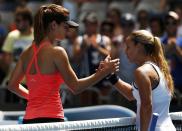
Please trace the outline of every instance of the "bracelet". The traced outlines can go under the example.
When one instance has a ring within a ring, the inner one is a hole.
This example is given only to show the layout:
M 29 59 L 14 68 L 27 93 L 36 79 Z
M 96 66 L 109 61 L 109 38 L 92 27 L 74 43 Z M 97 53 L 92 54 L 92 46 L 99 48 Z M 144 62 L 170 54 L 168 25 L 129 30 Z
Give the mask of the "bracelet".
M 111 74 L 105 78 L 112 84 L 113 85 L 114 85 L 118 82 L 119 78 L 118 75 L 114 74 Z

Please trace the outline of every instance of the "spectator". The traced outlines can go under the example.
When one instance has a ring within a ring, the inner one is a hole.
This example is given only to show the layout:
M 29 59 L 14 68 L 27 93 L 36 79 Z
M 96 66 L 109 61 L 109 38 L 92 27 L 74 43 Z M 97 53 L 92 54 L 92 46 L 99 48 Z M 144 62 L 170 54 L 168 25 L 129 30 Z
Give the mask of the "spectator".
M 77 49 L 77 53 L 80 58 L 82 64 L 81 67 L 81 76 L 87 76 L 95 72 L 98 67 L 99 63 L 100 60 L 104 60 L 102 59 L 109 54 L 110 54 L 110 41 L 109 37 L 105 36 L 103 36 L 99 33 L 98 32 L 99 26 L 98 19 L 96 14 L 97 13 L 91 12 L 86 15 L 84 20 L 85 28 L 85 33 L 83 36 L 79 36 L 77 39 L 77 45 L 81 46 Z M 108 85 L 106 80 L 102 80 L 102 81 L 95 85 L 93 85 L 102 92 L 102 91 L 105 92 L 105 91 L 110 89 L 110 87 L 106 88 Z
M 161 15 L 160 15 L 154 14 L 156 15 L 152 15 L 150 19 L 149 25 L 151 33 L 155 36 L 160 37 L 162 37 L 164 33 L 164 23 Z
M 107 19 L 103 21 L 100 26 L 100 34 L 103 35 L 107 36 L 108 37 L 112 40 L 114 33 L 113 35 L 114 31 L 114 25 L 110 19 Z
M 121 25 L 123 30 L 123 34 L 121 38 L 122 39 L 113 39 L 112 44 L 111 57 L 114 58 L 118 58 L 119 56 L 120 60 L 120 67 L 119 76 L 124 80 L 129 83 L 131 83 L 133 80 L 133 71 L 134 71 L 136 66 L 130 62 L 129 61 L 125 53 L 126 43 L 126 39 L 131 32 L 135 29 L 135 23 L 134 16 L 131 14 L 127 13 L 126 15 L 125 13 L 121 19 Z
M 84 35 L 79 37 L 78 36 L 77 42 L 79 43 L 80 47 L 81 54 L 83 54 L 80 56 L 85 58 L 83 59 L 87 59 L 84 57 L 88 57 L 86 58 L 88 59 L 83 61 L 84 65 L 85 66 L 87 66 L 85 63 L 88 63 L 88 66 L 89 67 L 84 68 L 82 72 L 82 75 L 88 75 L 94 72 L 95 72 L 95 70 L 98 66 L 100 60 L 102 59 L 110 53 L 110 40 L 108 37 L 104 36 L 102 36 L 97 32 L 99 25 L 97 17 L 98 16 L 94 13 L 92 12 L 87 14 L 84 20 L 85 28 L 86 30 Z
M 6 38 L 2 48 L 3 53 L 2 56 L 0 68 L 5 71 L 6 76 L 3 81 L 2 84 L 3 86 L 7 86 L 8 83 L 10 78 L 10 75 L 15 67 L 16 63 L 18 60 L 22 52 L 23 51 L 31 45 L 33 38 L 33 29 L 32 31 L 33 20 L 31 11 L 28 8 L 24 7 L 18 7 L 15 12 L 15 21 L 17 29 L 13 31 L 9 32 Z M 19 102 L 20 100 L 16 95 L 12 94 L 9 93 L 11 92 L 6 92 L 6 102 Z M 23 80 L 22 83 L 25 84 L 25 80 Z
M 136 10 L 139 10 L 144 8 L 148 10 L 149 12 L 156 13 L 161 13 L 165 12 L 167 8 L 167 4 L 168 0 L 133 0 L 135 7 L 136 5 Z
M 110 8 L 112 9 L 108 9 L 106 16 L 106 18 L 111 20 L 114 25 L 114 37 L 116 37 L 122 34 L 122 30 L 120 21 L 121 17 L 121 13 L 122 14 L 118 8 Z
M 175 88 L 181 91 L 182 92 L 182 58 L 182 37 L 177 37 L 177 31 L 178 27 L 179 17 L 174 11 L 169 11 L 165 17 L 165 22 L 166 32 L 162 38 L 161 39 L 162 43 L 164 44 L 164 48 L 165 54 L 168 60 L 170 67 L 171 72 L 174 82 Z
M 121 26 L 123 30 L 123 35 L 121 35 L 120 39 L 113 39 L 112 44 L 111 53 L 111 57 L 114 58 L 119 58 L 120 60 L 119 72 L 117 73 L 120 78 L 125 81 L 131 84 L 133 82 L 134 78 L 134 77 L 133 73 L 136 68 L 136 64 L 130 62 L 128 58 L 125 53 L 126 47 L 126 38 L 134 31 L 135 27 L 135 20 L 133 15 L 129 13 L 127 13 L 123 15 L 121 19 Z M 119 104 L 126 107 L 134 110 L 135 106 L 136 105 L 130 102 L 124 97 L 115 90 L 114 89 L 111 95 L 112 97 L 112 103 Z
M 182 37 L 182 5 L 177 6 L 179 5 L 177 5 L 174 10 L 178 15 L 179 17 L 179 23 L 177 35 L 178 37 Z
M 79 73 L 81 69 L 80 65 L 81 67 L 81 64 L 79 58 L 77 54 L 77 50 L 78 46 L 76 43 L 76 39 L 78 36 L 78 29 L 76 28 L 69 28 L 69 30 L 66 34 L 66 39 L 62 40 L 64 41 L 59 42 L 59 45 L 63 47 L 66 51 L 68 55 L 70 63 L 73 69 L 79 78 L 80 78 L 80 73 Z
M 6 85 L 9 79 L 9 75 L 11 74 L 12 70 L 15 66 L 16 62 L 18 61 L 19 57 L 23 50 L 25 50 L 31 43 L 33 39 L 33 29 L 32 31 L 33 20 L 31 11 L 28 8 L 24 7 L 18 7 L 15 12 L 15 21 L 17 29 L 11 32 L 9 32 L 7 37 L 6 38 L 2 48 L 3 54 L 3 60 L 2 58 L 3 63 L 1 66 L 1 67 L 7 74 L 3 84 Z
M 141 31 L 141 29 L 145 30 L 149 30 L 149 13 L 146 9 L 142 9 L 138 11 L 137 14 L 137 22 L 136 29 L 140 29 Z

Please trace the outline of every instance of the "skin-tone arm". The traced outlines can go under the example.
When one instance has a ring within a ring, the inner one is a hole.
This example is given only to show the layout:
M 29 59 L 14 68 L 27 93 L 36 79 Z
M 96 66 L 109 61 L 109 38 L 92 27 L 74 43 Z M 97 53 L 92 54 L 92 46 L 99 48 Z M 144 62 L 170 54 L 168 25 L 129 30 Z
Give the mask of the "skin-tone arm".
M 116 89 L 124 96 L 129 100 L 132 101 L 130 100 L 134 100 L 134 98 L 132 92 L 132 86 L 129 84 L 125 82 L 120 79 L 119 80 L 115 85 Z
M 86 36 L 84 36 L 83 39 L 82 45 L 81 43 L 80 45 L 78 40 L 75 40 L 73 48 L 74 50 L 73 49 L 74 53 L 74 56 L 76 56 L 76 59 L 80 61 L 81 59 L 82 61 L 83 56 L 87 50 L 87 48 L 91 45 L 89 44 L 91 40 L 93 44 L 94 43 L 93 45 L 99 52 L 105 56 L 109 55 L 110 54 L 111 46 L 110 40 L 107 41 L 106 48 L 101 47 L 97 44 L 95 39 L 93 38 L 95 37 L 89 38 Z
M 111 43 L 109 39 L 107 39 L 106 47 L 104 48 L 99 45 L 99 43 L 97 43 L 96 39 L 96 35 L 95 35 L 91 36 L 91 37 L 89 41 L 91 41 L 93 47 L 94 47 L 102 54 L 106 56 L 110 54 L 111 47 Z
M 141 101 L 140 114 L 140 131 L 146 131 L 148 130 L 151 118 L 152 110 L 152 101 L 151 88 L 151 84 L 150 79 L 146 72 L 144 68 L 140 67 L 137 69 L 136 70 L 134 74 L 135 76 L 135 82 L 138 88 Z
M 100 46 L 96 46 L 96 49 L 101 53 L 106 56 L 109 55 L 108 45 L 110 44 L 108 44 L 106 48 L 104 48 Z
M 109 74 L 109 73 L 114 72 L 117 70 L 118 70 L 119 66 L 118 67 L 119 63 L 117 58 L 117 60 L 113 60 L 109 62 L 108 63 L 103 65 L 102 69 L 100 69 L 94 74 L 85 78 L 79 79 L 78 79 L 69 63 L 67 55 L 64 49 L 60 47 L 56 47 L 56 52 L 54 58 L 55 64 L 58 70 L 59 70 L 65 81 L 65 82 L 74 94 L 76 94 L 93 85 L 100 81 L 100 80 Z
M 103 69 L 99 69 L 96 73 L 88 77 L 82 79 L 78 79 L 70 65 L 68 59 L 67 55 L 65 51 L 62 47 L 57 47 L 56 46 L 57 50 L 53 58 L 54 58 L 55 65 L 62 75 L 66 83 L 71 89 L 75 94 L 94 84 L 103 78 L 110 73 L 118 70 L 119 66 L 119 60 L 114 60 L 106 64 L 102 63 Z M 28 90 L 21 85 L 19 84 L 23 77 L 24 77 L 23 62 L 22 63 L 24 54 L 22 54 L 13 72 L 8 85 L 8 89 L 16 94 L 21 97 L 27 99 L 29 94 Z
M 135 71 L 134 76 L 135 74 L 135 82 L 138 88 L 139 88 L 139 92 L 141 101 L 140 114 L 140 122 L 141 127 L 140 131 L 147 131 L 150 122 L 152 110 L 151 97 L 151 86 L 149 77 L 146 74 L 141 68 L 139 68 Z M 134 100 L 134 98 L 132 92 L 132 86 L 129 84 L 125 82 L 120 79 L 119 80 L 115 85 L 115 86 L 119 92 L 129 100 Z
M 19 84 L 22 79 L 23 79 L 24 73 L 23 69 L 22 56 L 21 56 L 13 72 L 9 82 L 8 85 L 8 89 L 16 94 L 21 97 L 28 100 L 29 91 L 20 84 Z

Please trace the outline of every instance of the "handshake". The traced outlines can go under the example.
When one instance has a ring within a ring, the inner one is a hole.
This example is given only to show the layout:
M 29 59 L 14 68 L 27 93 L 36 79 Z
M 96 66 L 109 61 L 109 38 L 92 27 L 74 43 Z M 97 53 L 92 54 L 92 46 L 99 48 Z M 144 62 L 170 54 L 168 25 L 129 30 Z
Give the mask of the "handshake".
M 119 67 L 120 61 L 119 59 L 115 59 L 111 60 L 111 58 L 109 54 L 104 60 L 105 61 L 101 61 L 97 70 L 95 71 L 98 72 L 104 72 L 105 75 L 106 73 L 106 79 L 112 83 L 114 85 L 116 84 L 119 79 L 119 78 L 115 73 L 119 71 Z

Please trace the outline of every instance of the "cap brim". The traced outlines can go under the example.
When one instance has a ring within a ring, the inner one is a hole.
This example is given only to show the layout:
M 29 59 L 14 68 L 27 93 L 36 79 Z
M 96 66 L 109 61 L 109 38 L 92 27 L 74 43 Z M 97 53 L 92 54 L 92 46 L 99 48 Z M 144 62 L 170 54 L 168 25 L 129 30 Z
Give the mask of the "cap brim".
M 71 27 L 76 27 L 74 28 L 79 27 L 79 24 L 73 21 L 67 21 L 66 23 Z

